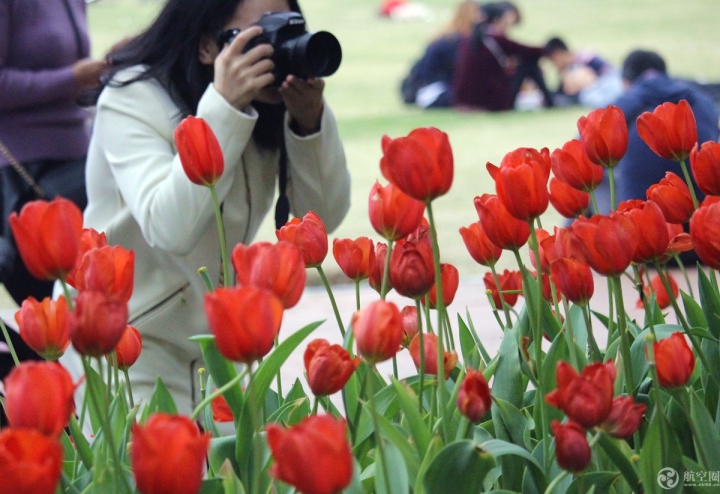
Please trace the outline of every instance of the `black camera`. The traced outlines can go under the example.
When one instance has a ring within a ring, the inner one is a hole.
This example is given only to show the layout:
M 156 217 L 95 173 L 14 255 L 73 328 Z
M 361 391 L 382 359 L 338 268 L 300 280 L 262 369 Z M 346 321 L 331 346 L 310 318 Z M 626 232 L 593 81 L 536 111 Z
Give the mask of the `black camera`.
M 339 42 L 335 36 L 325 30 L 314 33 L 307 33 L 305 20 L 301 14 L 294 12 L 270 12 L 263 15 L 256 25 L 263 27 L 263 33 L 249 41 L 244 50 L 247 51 L 260 44 L 271 44 L 274 50 L 272 58 L 275 67 L 274 73 L 277 86 L 290 74 L 303 78 L 320 77 L 329 76 L 336 72 L 341 62 L 342 52 Z M 239 33 L 241 29 L 231 29 L 222 33 L 218 39 L 218 44 L 221 49 L 226 44 L 231 42 Z

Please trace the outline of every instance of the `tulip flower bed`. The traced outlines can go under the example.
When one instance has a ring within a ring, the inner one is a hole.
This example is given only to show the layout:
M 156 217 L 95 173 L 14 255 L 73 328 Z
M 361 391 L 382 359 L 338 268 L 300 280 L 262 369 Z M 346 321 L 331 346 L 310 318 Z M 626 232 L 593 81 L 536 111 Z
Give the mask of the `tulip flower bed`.
M 0 432 L 0 470 L 4 492 L 197 493 L 344 493 L 611 492 L 716 492 L 720 483 L 720 304 L 717 276 L 720 254 L 720 143 L 697 143 L 694 118 L 687 102 L 663 105 L 637 119 L 642 138 L 657 154 L 681 162 L 686 177 L 670 175 L 647 191 L 648 200 L 623 201 L 608 215 L 584 216 L 604 175 L 609 177 L 613 205 L 614 168 L 627 148 L 628 129 L 617 107 L 595 110 L 577 122 L 581 137 L 554 151 L 523 148 L 509 152 L 498 166 L 487 164 L 497 192 L 474 199 L 479 221 L 459 231 L 472 259 L 489 268 L 484 280 L 496 321 L 504 334 L 498 353 L 489 355 L 470 315 L 447 312 L 459 283 L 458 269 L 441 261 L 432 202 L 452 188 L 453 158 L 448 136 L 436 128 L 416 129 L 404 138 L 383 137 L 380 170 L 389 183 L 372 187 L 368 202 L 370 223 L 382 239 L 332 239 L 332 256 L 358 290 L 367 279 L 378 298 L 357 308 L 350 321 L 342 321 L 321 266 L 330 248 L 325 226 L 313 211 L 277 230 L 278 241 L 236 246 L 222 255 L 226 286 L 209 286 L 204 305 L 212 334 L 195 338 L 205 357 L 206 371 L 197 376 L 205 397 L 189 417 L 176 414 L 173 400 L 160 382 L 149 403 L 136 403 L 122 375 L 141 352 L 141 335 L 127 324 L 127 304 L 133 288 L 133 253 L 107 244 L 104 234 L 83 228 L 81 213 L 64 199 L 31 203 L 10 221 L 24 259 L 33 275 L 77 289 L 56 300 L 27 300 L 16 315 L 22 338 L 48 361 L 19 364 L 5 381 L 4 405 L 10 424 Z M 311 338 L 318 321 L 277 342 L 284 311 L 300 302 L 308 269 L 317 269 L 329 293 L 338 330 L 335 341 Z M 223 168 L 219 146 L 203 120 L 190 117 L 181 123 L 175 136 L 188 177 L 212 193 Z M 56 360 L 71 343 L 85 357 L 86 402 L 73 404 L 75 384 Z M 701 260 L 697 285 L 680 292 L 667 265 L 692 248 Z M 306 388 L 296 385 L 283 393 L 278 375 L 291 352 L 304 346 Z M 376 364 L 394 359 L 401 348 L 408 348 L 418 372 L 411 377 L 382 376 Z M 628 318 L 620 279 L 631 277 L 645 309 L 644 321 Z M 594 272 L 606 278 L 610 297 L 608 314 L 593 312 Z M 574 221 L 569 227 L 543 231 L 539 220 L 550 204 Z M 498 274 L 494 266 L 503 252 L 516 257 L 519 269 Z M 385 299 L 391 289 L 408 301 L 404 308 Z M 218 422 L 232 422 L 236 433 L 222 436 Z M 89 416 L 93 435 L 84 436 L 80 424 Z M 110 365 L 106 376 L 96 369 L 104 357 Z M 691 175 L 706 198 L 699 203 Z M 523 250 L 528 249 L 532 266 L 522 262 Z

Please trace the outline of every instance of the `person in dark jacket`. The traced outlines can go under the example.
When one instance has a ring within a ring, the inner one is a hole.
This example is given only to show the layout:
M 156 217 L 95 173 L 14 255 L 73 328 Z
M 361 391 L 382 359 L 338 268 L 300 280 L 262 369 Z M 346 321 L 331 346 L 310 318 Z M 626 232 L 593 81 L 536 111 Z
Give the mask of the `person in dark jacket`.
M 452 86 L 451 99 L 453 106 L 463 109 L 497 111 L 512 110 L 515 106 L 515 100 L 523 84 L 528 80 L 532 80 L 544 97 L 544 106 L 552 106 L 552 98 L 545 84 L 538 61 L 544 54 L 544 48 L 524 45 L 511 40 L 506 36 L 508 28 L 518 23 L 520 19 L 519 11 L 515 5 L 510 2 L 495 2 L 483 5 L 484 21 L 477 25 L 471 35 L 462 39 L 459 44 Z
M 682 170 L 679 164 L 656 155 L 640 137 L 636 125 L 636 120 L 643 112 L 652 111 L 658 106 L 666 102 L 678 103 L 681 99 L 687 100 L 693 111 L 697 124 L 699 142 L 718 141 L 720 110 L 709 94 L 696 84 L 668 76 L 665 60 L 657 52 L 642 50 L 635 50 L 626 57 L 622 69 L 622 77 L 628 89 L 612 104 L 623 110 L 629 130 L 629 139 L 627 152 L 614 171 L 616 186 L 616 199 L 618 203 L 630 199 L 646 199 L 646 191 L 652 185 L 660 181 L 668 170 L 683 178 Z M 703 194 L 695 187 L 699 200 Z M 609 209 L 609 203 L 604 209 Z

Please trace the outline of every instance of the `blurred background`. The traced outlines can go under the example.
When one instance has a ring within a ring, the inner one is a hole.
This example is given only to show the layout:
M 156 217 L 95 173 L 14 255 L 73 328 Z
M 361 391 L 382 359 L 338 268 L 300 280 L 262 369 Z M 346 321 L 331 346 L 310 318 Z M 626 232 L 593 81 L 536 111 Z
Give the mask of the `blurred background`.
M 417 127 L 436 126 L 449 135 L 455 158 L 455 179 L 450 193 L 434 202 L 443 259 L 459 268 L 462 278 L 483 276 L 485 268 L 474 263 L 466 251 L 457 229 L 478 220 L 472 198 L 485 193 L 494 193 L 493 184 L 485 169 L 486 162 L 499 163 L 504 154 L 521 146 L 554 149 L 576 136 L 576 119 L 591 110 L 582 106 L 497 113 L 467 113 L 454 110 L 424 110 L 403 104 L 399 89 L 401 80 L 424 51 L 427 44 L 454 13 L 457 3 L 446 0 L 422 0 L 423 15 L 402 21 L 379 16 L 380 3 L 371 1 L 305 0 L 300 3 L 311 31 L 326 30 L 336 35 L 343 47 L 343 61 L 337 73 L 327 79 L 326 98 L 337 117 L 353 179 L 352 207 L 346 220 L 330 238 L 367 236 L 379 240 L 367 217 L 367 202 L 370 189 L 376 180 L 386 183 L 379 170 L 381 136 L 400 137 Z M 511 38 L 522 43 L 541 46 L 551 37 L 560 36 L 574 49 L 591 49 L 618 67 L 631 50 L 639 48 L 655 50 L 664 57 L 671 75 L 703 82 L 720 82 L 720 3 L 716 0 L 520 0 L 516 2 L 523 20 L 509 32 Z M 102 56 L 109 47 L 122 38 L 137 33 L 153 18 L 163 0 L 96 0 L 87 6 L 94 56 Z M 342 276 L 330 254 L 323 267 L 333 281 L 342 282 Z M 550 229 L 564 221 L 556 212 L 549 210 L 543 218 L 543 227 Z M 556 70 L 544 60 L 541 64 L 550 88 L 557 86 Z M 274 227 L 269 217 L 256 240 L 274 240 Z M 511 255 L 505 254 L 498 265 L 501 270 L 516 265 Z

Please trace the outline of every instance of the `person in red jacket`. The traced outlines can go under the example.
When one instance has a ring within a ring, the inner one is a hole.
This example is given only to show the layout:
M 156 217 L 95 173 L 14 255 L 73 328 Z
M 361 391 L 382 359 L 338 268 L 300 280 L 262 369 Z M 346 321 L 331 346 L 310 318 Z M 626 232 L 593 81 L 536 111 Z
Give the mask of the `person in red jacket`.
M 524 45 L 511 40 L 506 36 L 507 29 L 520 21 L 519 9 L 510 2 L 494 2 L 482 6 L 487 20 L 476 27 L 473 33 L 460 42 L 453 80 L 451 98 L 453 106 L 461 109 L 499 111 L 512 110 L 515 106 L 515 100 L 524 82 L 531 80 L 542 93 L 545 107 L 552 106 L 552 98 L 546 86 L 538 61 L 544 54 L 544 48 Z

